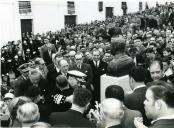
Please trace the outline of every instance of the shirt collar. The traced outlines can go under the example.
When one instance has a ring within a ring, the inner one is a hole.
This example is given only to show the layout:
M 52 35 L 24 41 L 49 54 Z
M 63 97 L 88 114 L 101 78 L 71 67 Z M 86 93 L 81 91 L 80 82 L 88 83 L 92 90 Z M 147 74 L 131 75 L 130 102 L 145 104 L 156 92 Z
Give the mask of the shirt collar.
M 99 65 L 100 61 L 101 60 L 95 61 L 93 59 L 93 61 L 95 65 L 97 61 L 97 65 Z
M 24 80 L 27 80 L 27 76 L 26 78 L 23 74 L 22 76 Z
M 61 70 L 55 66 L 57 72 L 59 72 Z
M 157 121 L 159 120 L 166 119 L 174 119 L 174 114 L 169 115 L 160 117 L 155 120 L 154 120 L 151 122 L 152 124 Z
M 144 85 L 140 85 L 136 87 L 132 90 L 135 91 L 137 89 L 142 88 L 147 86 Z

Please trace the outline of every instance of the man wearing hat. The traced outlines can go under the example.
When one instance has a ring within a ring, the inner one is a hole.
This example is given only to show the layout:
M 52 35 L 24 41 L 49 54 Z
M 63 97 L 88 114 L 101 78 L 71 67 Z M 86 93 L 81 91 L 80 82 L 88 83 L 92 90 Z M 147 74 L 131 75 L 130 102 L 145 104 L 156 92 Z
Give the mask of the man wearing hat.
M 82 87 L 86 88 L 85 84 L 85 80 L 84 80 L 86 76 L 85 74 L 77 70 L 70 70 L 72 71 L 68 71 L 68 79 L 70 86 L 74 89 L 78 87 Z
M 31 58 L 31 54 L 30 49 L 27 49 L 25 55 L 25 62 L 28 62 Z
M 20 72 L 18 71 L 16 67 L 19 67 L 21 64 L 20 63 L 17 55 L 15 55 L 13 60 L 12 63 L 12 68 L 14 72 L 16 77 L 20 76 Z
M 10 93 L 6 93 L 4 97 L 4 101 L 7 106 L 11 100 L 15 97 L 14 94 Z
M 8 73 L 7 62 L 6 62 L 4 57 L 1 57 L 1 74 L 5 74 Z
M 18 96 L 18 92 L 17 91 L 18 89 L 21 85 L 22 84 L 28 79 L 29 68 L 28 67 L 28 63 L 26 63 L 22 64 L 20 67 L 19 65 L 18 71 L 20 71 L 21 75 L 11 83 L 13 88 L 15 92 L 15 96 Z

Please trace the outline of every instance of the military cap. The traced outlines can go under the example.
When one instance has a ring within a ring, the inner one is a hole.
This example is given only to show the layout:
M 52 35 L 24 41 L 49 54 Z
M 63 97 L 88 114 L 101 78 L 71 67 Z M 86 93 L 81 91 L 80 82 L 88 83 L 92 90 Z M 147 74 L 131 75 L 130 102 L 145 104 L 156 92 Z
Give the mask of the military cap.
M 45 64 L 45 61 L 41 58 L 36 58 L 35 60 L 35 64 L 40 65 L 41 64 Z
M 68 76 L 71 76 L 77 78 L 79 81 L 84 82 L 85 82 L 84 79 L 86 76 L 87 75 L 77 70 L 70 70 L 72 71 L 68 71 Z
M 4 57 L 1 57 L 1 61 L 4 61 L 5 60 Z
M 23 72 L 28 72 L 29 70 L 28 66 L 30 65 L 27 63 L 25 63 L 23 64 L 18 67 L 18 71 Z
M 6 93 L 4 97 L 4 99 L 13 99 L 15 97 L 14 94 L 10 93 Z

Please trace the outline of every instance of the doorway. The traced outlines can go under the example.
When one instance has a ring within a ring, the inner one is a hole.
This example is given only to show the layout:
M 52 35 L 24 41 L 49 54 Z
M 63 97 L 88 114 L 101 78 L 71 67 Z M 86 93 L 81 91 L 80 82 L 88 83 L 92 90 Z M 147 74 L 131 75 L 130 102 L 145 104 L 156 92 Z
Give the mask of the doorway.
M 65 25 L 76 25 L 76 15 L 65 15 Z
M 21 19 L 21 34 L 25 33 L 25 35 L 28 31 L 28 34 L 31 34 L 32 30 L 32 19 Z
M 106 18 L 112 18 L 113 16 L 113 7 L 106 7 Z

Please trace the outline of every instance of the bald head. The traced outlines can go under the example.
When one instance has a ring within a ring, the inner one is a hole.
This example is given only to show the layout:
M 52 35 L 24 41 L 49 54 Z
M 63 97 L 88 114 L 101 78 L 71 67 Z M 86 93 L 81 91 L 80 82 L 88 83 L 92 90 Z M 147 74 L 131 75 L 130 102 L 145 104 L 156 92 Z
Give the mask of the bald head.
M 104 100 L 101 104 L 101 108 L 103 112 L 104 116 L 104 117 L 106 120 L 109 119 L 113 119 L 113 120 L 117 119 L 121 120 L 124 114 L 123 108 L 122 106 L 122 102 L 116 99 L 112 98 L 108 98 Z

